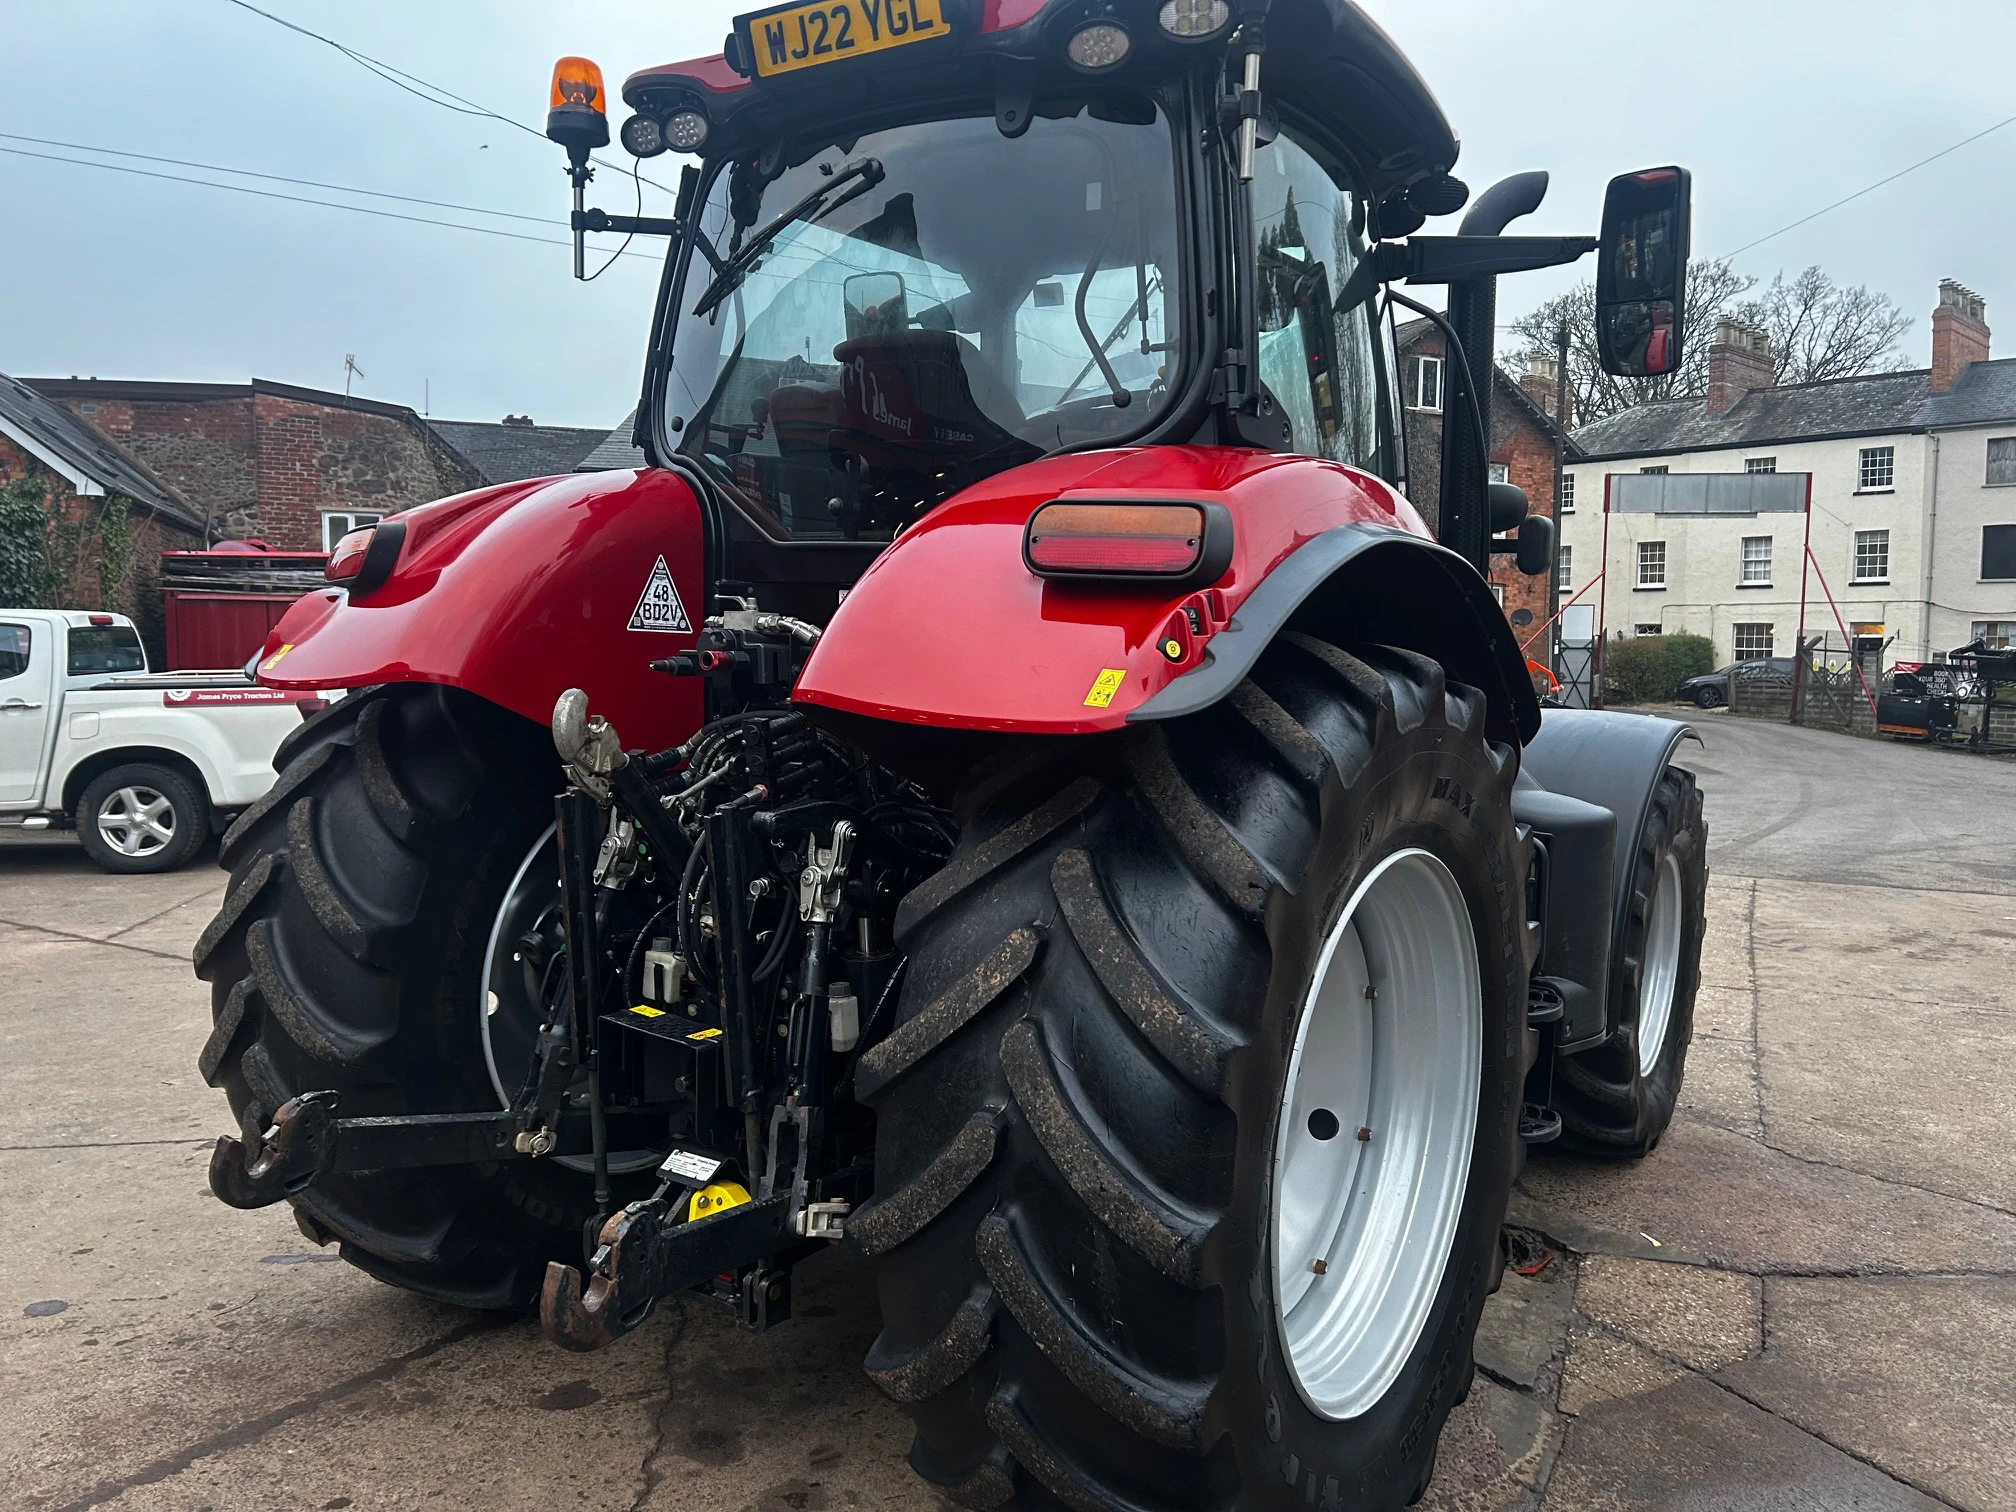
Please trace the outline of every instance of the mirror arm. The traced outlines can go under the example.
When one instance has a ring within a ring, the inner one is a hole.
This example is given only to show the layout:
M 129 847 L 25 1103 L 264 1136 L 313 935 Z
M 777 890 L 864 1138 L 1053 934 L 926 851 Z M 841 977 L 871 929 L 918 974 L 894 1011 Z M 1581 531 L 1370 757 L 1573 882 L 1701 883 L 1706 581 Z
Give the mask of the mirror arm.
M 599 209 L 576 210 L 572 217 L 572 229 L 578 232 L 609 232 L 628 235 L 640 234 L 676 237 L 683 234 L 684 226 L 674 219 L 609 214 Z

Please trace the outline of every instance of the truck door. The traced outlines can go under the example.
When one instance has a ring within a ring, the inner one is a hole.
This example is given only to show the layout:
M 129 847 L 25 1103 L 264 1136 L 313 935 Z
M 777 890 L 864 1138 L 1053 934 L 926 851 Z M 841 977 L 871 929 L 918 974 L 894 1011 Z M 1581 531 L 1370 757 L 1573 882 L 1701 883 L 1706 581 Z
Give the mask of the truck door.
M 51 688 L 55 649 L 54 639 L 48 628 L 0 618 L 0 807 L 27 807 L 36 800 L 48 721 L 51 716 Z

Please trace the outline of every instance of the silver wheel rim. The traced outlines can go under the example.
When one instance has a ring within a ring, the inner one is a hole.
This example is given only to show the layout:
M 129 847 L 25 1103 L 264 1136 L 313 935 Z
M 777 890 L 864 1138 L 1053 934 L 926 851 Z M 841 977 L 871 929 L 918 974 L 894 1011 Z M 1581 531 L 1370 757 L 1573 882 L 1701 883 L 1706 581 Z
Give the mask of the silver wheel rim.
M 527 986 L 516 943 L 558 899 L 558 856 L 554 825 L 548 825 L 531 847 L 515 871 L 490 930 L 486 946 L 477 1012 L 486 1067 L 500 1107 L 508 1110 L 530 1064 L 530 1039 L 536 1032 L 539 1013 L 535 990 Z M 660 1151 L 610 1151 L 610 1172 L 619 1174 L 653 1166 L 661 1157 Z M 581 1172 L 592 1172 L 594 1163 L 589 1156 L 550 1156 L 551 1163 Z M 585 1071 L 569 1091 L 585 1091 Z M 509 1079 L 500 1070 L 500 1057 L 513 1068 Z
M 1384 1397 L 1422 1336 L 1448 1264 L 1466 1191 L 1478 1118 L 1482 1044 L 1481 984 L 1475 937 L 1460 888 L 1444 863 L 1426 851 L 1409 848 L 1386 858 L 1355 891 L 1328 934 L 1303 1008 L 1286 1081 L 1275 1158 L 1271 1217 L 1277 1320 L 1297 1389 L 1310 1410 L 1333 1421 L 1360 1416 Z
M 174 840 L 176 817 L 171 800 L 159 791 L 146 785 L 134 784 L 115 790 L 101 801 L 95 818 L 98 834 L 112 850 L 127 857 L 142 858 L 155 855 Z
M 1670 1024 L 1681 957 L 1682 885 L 1678 859 L 1669 851 L 1661 859 L 1650 909 L 1640 980 L 1640 997 L 1637 1030 L 1640 1076 L 1649 1076 L 1660 1059 Z

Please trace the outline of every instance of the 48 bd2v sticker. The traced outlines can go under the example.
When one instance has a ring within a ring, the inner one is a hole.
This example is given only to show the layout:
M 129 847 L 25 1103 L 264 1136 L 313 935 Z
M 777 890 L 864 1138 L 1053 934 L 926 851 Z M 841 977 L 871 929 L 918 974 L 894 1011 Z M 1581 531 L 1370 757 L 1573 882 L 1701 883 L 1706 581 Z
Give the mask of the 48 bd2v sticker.
M 663 555 L 659 555 L 627 625 L 628 630 L 660 633 L 690 633 L 691 627 Z

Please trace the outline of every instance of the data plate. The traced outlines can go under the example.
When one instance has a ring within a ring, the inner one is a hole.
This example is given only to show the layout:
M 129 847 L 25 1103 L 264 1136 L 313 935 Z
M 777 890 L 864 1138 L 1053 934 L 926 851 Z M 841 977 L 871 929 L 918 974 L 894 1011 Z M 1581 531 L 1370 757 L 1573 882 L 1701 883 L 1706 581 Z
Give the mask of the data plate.
M 949 34 L 938 0 L 813 0 L 738 17 L 735 24 L 746 40 L 756 76 L 766 78 L 939 38 Z
M 678 1178 L 700 1185 L 708 1184 L 724 1164 L 723 1160 L 697 1153 L 675 1149 L 660 1166 L 661 1175 Z

